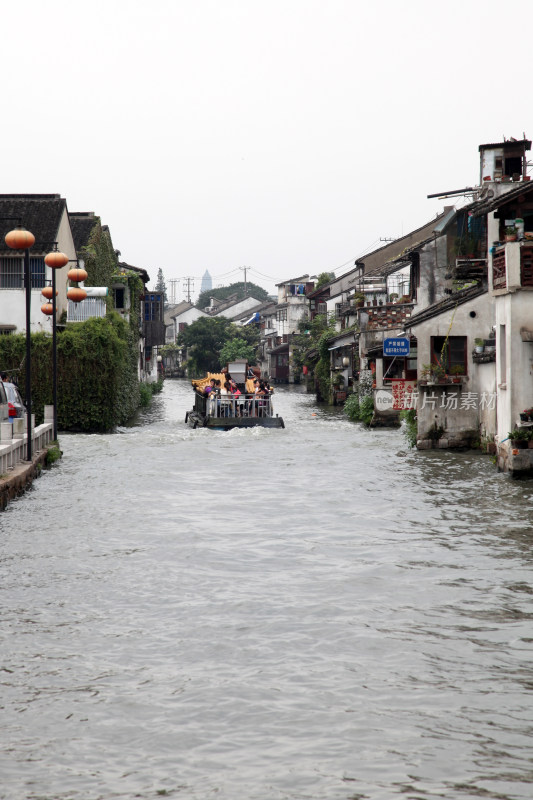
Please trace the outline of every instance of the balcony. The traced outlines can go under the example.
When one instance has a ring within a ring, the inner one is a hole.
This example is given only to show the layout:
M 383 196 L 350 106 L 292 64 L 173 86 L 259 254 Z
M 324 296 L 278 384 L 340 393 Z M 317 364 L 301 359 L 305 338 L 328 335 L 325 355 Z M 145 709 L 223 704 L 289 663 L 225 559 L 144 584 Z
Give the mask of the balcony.
M 493 291 L 505 290 L 511 287 L 515 288 L 522 287 L 533 287 L 533 241 L 524 241 L 510 242 L 494 247 L 492 261 L 492 271 Z

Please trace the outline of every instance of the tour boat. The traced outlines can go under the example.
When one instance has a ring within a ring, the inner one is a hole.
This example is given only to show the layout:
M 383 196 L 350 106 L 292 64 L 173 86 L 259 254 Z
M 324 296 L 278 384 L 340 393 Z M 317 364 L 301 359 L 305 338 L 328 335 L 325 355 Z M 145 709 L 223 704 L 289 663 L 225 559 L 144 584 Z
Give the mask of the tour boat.
M 207 374 L 205 378 L 191 381 L 195 397 L 194 408 L 186 414 L 185 420 L 192 428 L 203 427 L 219 430 L 259 427 L 274 428 L 285 428 L 283 418 L 274 415 L 271 392 L 268 396 L 254 394 L 254 377 L 246 361 L 237 360 L 228 364 L 224 372 Z M 229 375 L 236 382 L 240 394 L 233 394 L 214 390 L 205 395 L 204 389 L 212 380 L 219 381 L 222 389 Z

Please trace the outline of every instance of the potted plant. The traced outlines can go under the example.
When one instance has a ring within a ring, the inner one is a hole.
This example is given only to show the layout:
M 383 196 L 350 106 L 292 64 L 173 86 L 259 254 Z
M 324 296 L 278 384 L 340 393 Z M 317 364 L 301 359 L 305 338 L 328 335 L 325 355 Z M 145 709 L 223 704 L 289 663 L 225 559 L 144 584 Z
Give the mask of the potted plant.
M 434 384 L 433 373 L 433 365 L 429 364 L 424 364 L 420 373 L 419 385 Z
M 439 364 L 433 364 L 432 367 L 433 376 L 437 383 L 446 383 L 447 379 L 445 369 Z
M 355 308 L 359 308 L 364 306 L 364 294 L 361 292 L 356 292 L 353 296 L 353 301 Z
M 453 377 L 453 383 L 461 384 L 461 376 L 464 376 L 465 370 L 462 365 L 457 364 L 452 366 L 450 372 Z
M 516 449 L 524 449 L 528 447 L 528 441 L 530 437 L 530 430 L 523 428 L 516 428 L 508 433 L 508 438 L 510 439 L 512 447 Z
M 512 226 L 507 226 L 505 230 L 505 240 L 506 242 L 510 242 L 517 241 L 517 231 L 514 225 Z
M 475 338 L 474 342 L 475 348 L 475 352 L 481 355 L 484 351 L 484 339 L 480 338 Z

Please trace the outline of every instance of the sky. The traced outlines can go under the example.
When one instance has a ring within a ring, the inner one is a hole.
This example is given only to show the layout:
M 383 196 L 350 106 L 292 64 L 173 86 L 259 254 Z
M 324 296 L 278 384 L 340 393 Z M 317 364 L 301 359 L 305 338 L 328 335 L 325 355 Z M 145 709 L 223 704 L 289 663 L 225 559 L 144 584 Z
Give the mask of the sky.
M 276 283 L 306 274 L 345 273 L 359 257 L 431 220 L 448 204 L 463 204 L 463 198 L 427 199 L 427 195 L 472 186 L 479 182 L 479 144 L 533 135 L 531 89 L 533 1 L 517 0 L 510 5 L 492 0 L 382 0 L 378 3 L 347 0 L 93 0 L 90 4 L 61 0 L 29 0 L 4 5 L 2 11 L 3 193 L 57 193 L 66 198 L 69 211 L 94 211 L 108 227 L 122 260 L 147 270 L 153 287 L 160 268 L 174 301 L 184 299 L 185 278 L 194 278 L 194 296 L 199 293 L 202 274 L 208 269 L 217 287 L 247 278 L 274 294 Z

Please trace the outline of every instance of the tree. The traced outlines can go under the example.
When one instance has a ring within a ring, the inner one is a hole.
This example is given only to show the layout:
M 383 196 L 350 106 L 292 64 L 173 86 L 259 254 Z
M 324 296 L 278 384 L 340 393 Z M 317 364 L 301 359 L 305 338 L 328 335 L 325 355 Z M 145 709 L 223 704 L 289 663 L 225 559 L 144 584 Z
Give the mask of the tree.
M 225 363 L 233 358 L 247 358 L 251 363 L 255 363 L 255 355 L 259 339 L 259 332 L 256 326 L 251 325 L 243 327 L 236 326 L 227 319 L 222 317 L 202 317 L 180 332 L 177 339 L 177 345 L 186 347 L 188 352 L 188 372 L 193 377 L 201 376 L 208 372 L 218 372 Z M 231 345 L 231 349 L 224 351 L 226 344 L 235 341 L 237 345 Z M 226 357 L 229 352 L 231 358 Z
M 213 297 L 220 300 L 224 299 L 233 294 L 237 295 L 238 299 L 242 299 L 246 296 L 252 297 L 260 301 L 266 300 L 269 296 L 267 291 L 261 287 L 251 282 L 246 282 L 246 294 L 245 291 L 245 282 L 238 282 L 225 287 L 219 287 L 201 292 L 196 305 L 197 308 L 203 309 L 210 305 L 210 298 Z
M 246 359 L 249 364 L 254 364 L 256 359 L 256 349 L 247 343 L 243 338 L 235 337 L 226 341 L 221 351 L 220 355 L 221 363 L 225 364 L 225 363 L 239 359 Z
M 161 268 L 158 269 L 156 284 L 155 283 L 154 292 L 158 293 L 163 294 L 164 298 L 164 303 L 167 304 L 167 293 L 166 284 L 164 278 L 163 272 Z
M 336 278 L 334 272 L 323 272 L 318 275 L 317 282 L 315 286 L 315 290 L 331 282 Z

